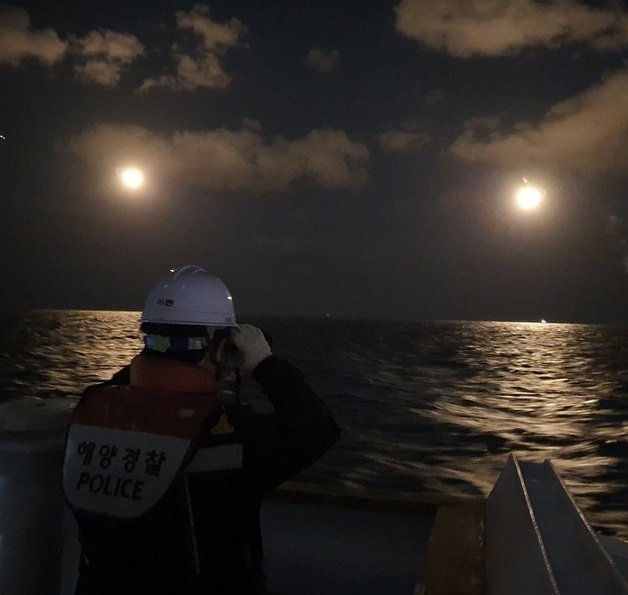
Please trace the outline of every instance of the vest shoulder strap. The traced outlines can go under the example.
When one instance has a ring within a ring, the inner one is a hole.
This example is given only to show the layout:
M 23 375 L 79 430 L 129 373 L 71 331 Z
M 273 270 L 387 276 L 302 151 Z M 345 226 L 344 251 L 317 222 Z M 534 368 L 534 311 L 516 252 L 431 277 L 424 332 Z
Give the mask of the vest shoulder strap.
M 170 359 L 153 357 L 140 354 L 131 360 L 130 369 L 130 375 L 131 385 L 157 390 L 162 390 L 180 393 L 215 394 L 218 388 L 215 373 L 199 365 Z

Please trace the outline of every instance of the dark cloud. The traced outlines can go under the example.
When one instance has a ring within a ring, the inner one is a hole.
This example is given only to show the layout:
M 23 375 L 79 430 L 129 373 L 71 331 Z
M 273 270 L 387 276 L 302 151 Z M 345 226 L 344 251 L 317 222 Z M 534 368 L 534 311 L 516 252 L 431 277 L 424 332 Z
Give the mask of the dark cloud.
M 626 14 L 616 1 L 532 0 L 388 0 L 384 2 L 335 1 L 274 3 L 213 1 L 210 6 L 157 2 L 51 3 L 8 0 L 24 8 L 4 8 L 0 13 L 0 135 L 3 199 L 0 203 L 0 254 L 7 289 L 0 298 L 0 306 L 133 307 L 145 284 L 164 267 L 196 261 L 224 276 L 247 300 L 250 311 L 397 317 L 527 317 L 530 311 L 562 319 L 626 321 L 627 276 L 620 266 L 626 252 L 628 144 L 628 71 L 618 50 L 624 48 Z M 541 209 L 524 214 L 515 206 L 514 193 L 523 176 L 547 190 Z M 122 188 L 116 175 L 120 167 L 133 165 L 146 171 L 146 185 L 136 194 Z
M 423 150 L 430 141 L 430 136 L 423 132 L 419 132 L 403 130 L 391 130 L 378 135 L 377 140 L 382 149 L 390 153 L 411 153 Z
M 161 87 L 176 91 L 192 91 L 199 88 L 225 89 L 231 82 L 231 77 L 223 71 L 219 56 L 228 49 L 240 46 L 240 38 L 246 31 L 246 27 L 235 17 L 225 23 L 219 23 L 209 18 L 209 7 L 197 4 L 190 12 L 181 11 L 176 13 L 177 27 L 180 31 L 191 31 L 196 39 L 196 48 L 190 53 L 183 50 L 176 43 L 171 50 L 176 64 L 176 75 L 167 74 L 156 78 L 149 78 L 140 86 L 140 91 L 147 91 L 151 89 Z
M 397 18 L 397 28 L 403 35 L 416 40 L 429 48 L 464 58 L 476 55 L 491 56 L 500 56 L 517 53 L 527 47 L 552 47 L 577 42 L 585 42 L 600 50 L 618 50 L 628 45 L 628 15 L 620 10 L 594 9 L 573 0 L 555 0 L 548 2 L 538 2 L 534 0 L 496 0 L 489 2 L 485 0 L 402 0 L 396 8 Z
M 98 168 L 113 171 L 122 164 L 133 163 L 159 175 L 175 180 L 182 186 L 219 190 L 244 190 L 257 193 L 288 190 L 292 183 L 300 179 L 309 179 L 326 188 L 343 188 L 359 186 L 368 179 L 365 166 L 368 160 L 368 150 L 363 144 L 351 140 L 344 131 L 336 130 L 313 130 L 303 139 L 289 140 L 279 136 L 267 142 L 258 131 L 247 128 L 235 131 L 224 128 L 205 131 L 179 131 L 168 137 L 157 135 L 139 126 L 112 125 L 97 126 L 70 140 L 63 148 Z
M 467 123 L 465 132 L 454 142 L 450 149 L 452 154 L 467 161 L 510 166 L 524 166 L 530 164 L 552 164 L 568 170 L 582 171 L 593 174 L 602 174 L 608 172 L 625 173 L 628 169 L 628 100 L 628 69 L 624 69 L 607 76 L 596 86 L 574 97 L 553 106 L 539 124 L 520 123 L 512 133 L 504 134 L 496 131 L 497 119 L 491 121 L 493 130 L 487 138 L 477 138 L 485 121 L 474 120 Z
M 25 58 L 35 59 L 45 64 L 50 65 L 63 59 L 67 50 L 67 43 L 61 40 L 56 32 L 51 29 L 44 29 L 36 30 L 32 28 L 27 10 L 6 5 L 0 4 L 0 64 L 6 64 L 17 67 Z
M 420 152 L 426 149 L 432 140 L 428 134 L 424 131 L 424 125 L 419 121 L 414 119 L 410 119 L 403 122 L 399 129 L 392 129 L 379 134 L 375 140 L 385 152 L 397 154 L 408 154 Z
M 29 14 L 26 10 L 0 4 L 0 62 L 16 67 L 26 58 L 35 59 L 47 65 L 60 61 L 68 55 L 72 56 L 76 78 L 87 83 L 113 88 L 118 85 L 122 71 L 140 56 L 146 54 L 146 48 L 134 34 L 113 31 L 102 27 L 93 30 L 81 37 L 68 33 L 68 40 L 62 40 L 53 29 L 36 30 L 31 27 Z M 240 38 L 246 31 L 246 27 L 238 20 L 234 18 L 225 23 L 214 22 L 209 16 L 209 7 L 197 4 L 188 12 L 180 11 L 175 14 L 178 32 L 191 32 L 194 42 L 189 50 L 175 43 L 170 50 L 175 64 L 175 73 L 146 79 L 139 90 L 144 91 L 161 86 L 176 91 L 190 91 L 200 88 L 212 88 L 223 89 L 230 84 L 231 78 L 222 68 L 220 57 L 226 50 L 241 45 Z
M 74 68 L 77 78 L 85 82 L 110 87 L 116 86 L 119 82 L 122 69 L 130 64 L 138 57 L 144 54 L 145 49 L 136 36 L 129 34 L 123 34 L 108 30 L 90 31 L 84 38 L 72 37 L 72 52 L 77 55 L 78 60 Z

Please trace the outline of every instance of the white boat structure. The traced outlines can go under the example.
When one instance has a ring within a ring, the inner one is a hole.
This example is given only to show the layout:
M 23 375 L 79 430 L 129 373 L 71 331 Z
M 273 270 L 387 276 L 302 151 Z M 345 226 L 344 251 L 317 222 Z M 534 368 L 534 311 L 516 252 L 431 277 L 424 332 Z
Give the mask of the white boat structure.
M 320 594 L 497 595 L 628 595 L 628 544 L 595 532 L 549 461 L 541 463 L 523 462 L 511 455 L 489 496 L 484 499 L 470 499 L 437 503 L 410 494 L 400 495 L 368 492 L 308 491 L 287 486 L 278 491 L 276 501 L 267 504 L 264 519 L 270 575 L 281 593 L 309 595 Z
M 437 500 L 415 494 L 283 484 L 263 506 L 262 517 L 267 572 L 274 595 L 628 595 L 628 543 L 596 534 L 548 460 L 542 463 L 520 461 L 511 455 L 487 498 Z M 76 400 L 27 399 L 0 404 L 0 595 L 73 595 L 79 551 L 73 519 L 62 498 L 61 475 L 65 429 Z

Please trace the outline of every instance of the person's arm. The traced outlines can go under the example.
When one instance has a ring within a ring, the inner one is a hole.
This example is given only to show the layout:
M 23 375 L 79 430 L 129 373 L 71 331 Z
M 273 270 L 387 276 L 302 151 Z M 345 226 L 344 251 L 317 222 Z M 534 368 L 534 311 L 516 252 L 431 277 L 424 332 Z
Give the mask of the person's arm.
M 252 367 L 252 375 L 275 408 L 272 416 L 244 415 L 238 424 L 244 444 L 244 467 L 257 487 L 264 490 L 269 489 L 290 478 L 315 461 L 340 438 L 340 430 L 331 411 L 314 392 L 299 369 L 289 363 L 270 354 L 270 350 L 260 331 L 238 342 L 238 333 L 233 341 L 243 354 L 245 372 Z M 247 355 L 257 352 L 257 358 L 247 359 Z

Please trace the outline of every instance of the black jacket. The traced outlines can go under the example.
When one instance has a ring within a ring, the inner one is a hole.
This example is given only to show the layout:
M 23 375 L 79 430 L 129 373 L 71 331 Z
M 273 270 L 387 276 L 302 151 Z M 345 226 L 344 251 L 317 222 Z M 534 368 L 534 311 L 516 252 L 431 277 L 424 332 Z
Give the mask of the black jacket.
M 340 437 L 340 430 L 328 408 L 315 394 L 299 370 L 287 362 L 272 356 L 257 365 L 253 376 L 274 406 L 274 415 L 258 415 L 248 406 L 228 406 L 227 415 L 236 432 L 225 437 L 215 438 L 208 433 L 205 439 L 207 447 L 215 440 L 243 443 L 243 468 L 185 475 L 176 482 L 159 504 L 138 519 L 116 520 L 75 510 L 82 549 L 77 595 L 117 595 L 147 593 L 154 595 L 189 595 L 193 594 L 242 595 L 264 593 L 265 579 L 262 567 L 263 555 L 259 516 L 262 496 L 318 459 Z M 126 367 L 105 384 L 129 384 L 129 373 Z

